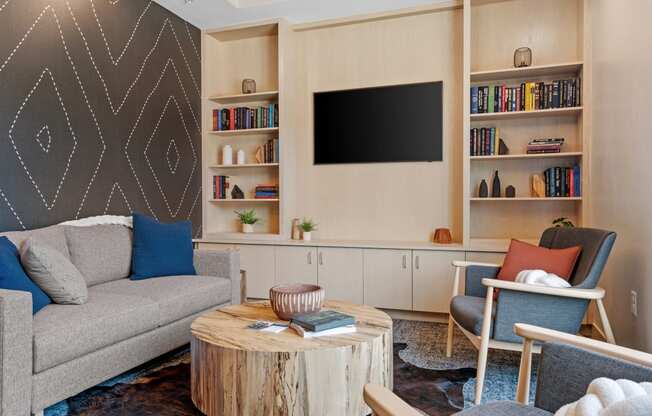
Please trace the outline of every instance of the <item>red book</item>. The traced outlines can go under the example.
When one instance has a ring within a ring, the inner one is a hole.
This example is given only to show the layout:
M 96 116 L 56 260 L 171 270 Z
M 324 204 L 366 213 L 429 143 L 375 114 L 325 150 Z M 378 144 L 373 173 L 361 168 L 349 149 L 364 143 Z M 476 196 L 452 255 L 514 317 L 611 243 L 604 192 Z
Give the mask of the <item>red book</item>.
M 229 126 L 230 126 L 230 130 L 234 130 L 235 128 L 235 111 L 232 107 L 230 110 L 229 108 L 229 117 L 230 121 Z
M 506 110 L 506 100 L 507 102 L 506 86 L 504 85 L 501 86 L 502 91 L 501 98 L 502 96 L 501 108 L 501 112 L 505 112 Z
M 213 110 L 213 131 L 217 131 L 218 129 L 218 116 L 217 114 L 218 110 Z

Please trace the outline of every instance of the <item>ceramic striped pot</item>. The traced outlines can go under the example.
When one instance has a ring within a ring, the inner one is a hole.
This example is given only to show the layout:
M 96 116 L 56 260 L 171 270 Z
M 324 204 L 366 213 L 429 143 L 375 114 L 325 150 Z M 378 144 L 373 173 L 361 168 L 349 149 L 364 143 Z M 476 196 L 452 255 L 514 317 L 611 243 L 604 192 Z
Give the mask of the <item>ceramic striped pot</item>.
M 325 297 L 325 292 L 323 288 L 317 285 L 307 284 L 284 284 L 275 286 L 270 289 L 270 301 L 273 310 L 278 317 L 283 320 L 290 320 L 297 314 L 318 312 L 321 308 Z

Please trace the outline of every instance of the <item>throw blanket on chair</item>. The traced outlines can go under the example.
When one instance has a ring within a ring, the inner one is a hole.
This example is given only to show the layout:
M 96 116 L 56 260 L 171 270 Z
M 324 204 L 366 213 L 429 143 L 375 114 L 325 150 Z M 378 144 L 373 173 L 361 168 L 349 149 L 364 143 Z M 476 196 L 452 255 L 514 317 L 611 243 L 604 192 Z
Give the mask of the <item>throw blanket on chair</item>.
M 556 412 L 554 416 L 635 416 L 652 415 L 652 383 L 648 382 L 638 383 L 624 379 L 614 380 L 607 378 L 599 378 L 592 381 L 587 390 L 587 394 L 577 401 L 563 406 Z
M 517 274 L 515 281 L 519 283 L 562 288 L 572 287 L 566 280 L 552 273 L 548 273 L 543 270 L 535 269 L 537 270 L 523 270 Z
M 129 228 L 133 228 L 133 221 L 131 216 L 103 215 L 99 216 L 89 217 L 77 220 L 73 220 L 60 223 L 60 225 L 66 225 L 83 227 L 87 226 L 104 225 L 110 224 L 113 225 L 122 225 Z

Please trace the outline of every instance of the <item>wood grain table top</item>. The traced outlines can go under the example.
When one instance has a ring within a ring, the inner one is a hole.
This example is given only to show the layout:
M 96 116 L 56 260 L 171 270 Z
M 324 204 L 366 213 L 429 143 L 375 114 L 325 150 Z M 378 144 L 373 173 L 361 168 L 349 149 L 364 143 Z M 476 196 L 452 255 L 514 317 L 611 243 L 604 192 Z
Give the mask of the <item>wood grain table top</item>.
M 282 323 L 288 323 L 278 319 L 272 310 L 268 301 L 260 301 L 228 306 L 205 314 L 197 318 L 191 325 L 192 336 L 200 341 L 224 348 L 248 351 L 273 352 L 295 352 L 345 347 L 358 343 L 368 343 L 392 330 L 392 320 L 387 314 L 375 308 L 364 305 L 358 305 L 340 301 L 326 301 L 323 309 L 335 310 L 356 317 L 356 333 L 311 338 L 303 338 L 290 328 L 278 333 L 265 332 L 246 328 L 254 322 L 260 320 Z

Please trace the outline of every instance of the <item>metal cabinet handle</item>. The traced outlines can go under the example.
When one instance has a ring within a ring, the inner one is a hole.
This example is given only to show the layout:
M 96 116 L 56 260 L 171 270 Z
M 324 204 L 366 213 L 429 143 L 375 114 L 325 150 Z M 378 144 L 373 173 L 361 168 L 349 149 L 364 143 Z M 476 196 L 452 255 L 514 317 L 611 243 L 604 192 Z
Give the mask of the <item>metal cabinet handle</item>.
M 323 265 L 324 264 L 323 257 L 323 252 L 319 252 L 319 256 L 318 261 L 319 261 L 319 265 Z
M 312 263 L 312 253 L 310 250 L 307 255 L 307 261 L 310 266 Z
M 415 267 L 418 271 L 420 267 L 420 262 L 418 254 L 415 258 Z
M 407 255 L 403 255 L 402 260 L 402 265 L 403 269 L 406 269 L 407 267 Z

